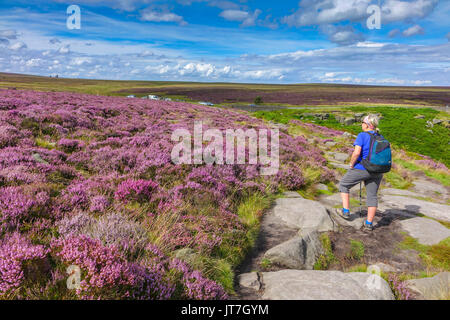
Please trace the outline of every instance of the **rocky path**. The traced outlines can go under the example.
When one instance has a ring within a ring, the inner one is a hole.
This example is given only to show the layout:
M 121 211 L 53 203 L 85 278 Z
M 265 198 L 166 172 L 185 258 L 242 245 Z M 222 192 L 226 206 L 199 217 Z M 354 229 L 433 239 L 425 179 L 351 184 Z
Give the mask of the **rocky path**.
M 420 260 L 415 252 L 394 250 L 392 246 L 402 240 L 404 233 L 416 239 L 419 243 L 430 245 L 436 244 L 450 236 L 450 230 L 440 222 L 450 222 L 450 206 L 445 204 L 450 193 L 449 188 L 429 179 L 423 177 L 414 181 L 415 186 L 410 190 L 404 190 L 389 188 L 384 185 L 380 191 L 380 205 L 374 223 L 375 229 L 372 233 L 360 230 L 367 211 L 363 211 L 363 217 L 354 209 L 350 221 L 344 220 L 336 214 L 334 208 L 340 205 L 340 197 L 337 193 L 320 197 L 317 201 L 304 199 L 297 192 L 288 192 L 278 199 L 262 219 L 260 236 L 254 249 L 242 266 L 237 277 L 237 299 L 282 299 L 295 300 L 348 299 L 393 300 L 394 296 L 388 283 L 378 275 L 366 272 L 342 272 L 345 270 L 313 270 L 318 257 L 326 253 L 320 236 L 325 233 L 332 234 L 336 247 L 332 249 L 338 253 L 342 244 L 349 239 L 359 239 L 364 245 L 366 250 L 365 257 L 370 269 L 381 270 L 385 272 L 410 272 L 420 267 Z M 420 298 L 435 298 L 447 294 L 450 290 L 450 280 L 449 273 L 442 273 L 435 277 L 408 281 L 408 286 Z M 335 168 L 347 168 L 348 155 L 325 151 L 331 163 Z M 350 196 L 355 198 L 359 197 L 359 188 L 355 187 Z

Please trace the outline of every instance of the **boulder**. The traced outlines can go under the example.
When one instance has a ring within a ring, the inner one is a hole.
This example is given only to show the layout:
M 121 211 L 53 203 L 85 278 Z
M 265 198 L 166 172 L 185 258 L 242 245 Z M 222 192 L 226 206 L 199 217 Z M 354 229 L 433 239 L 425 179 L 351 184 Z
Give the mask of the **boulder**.
M 286 191 L 288 192 L 284 192 L 283 195 L 284 198 L 303 198 L 298 192 L 292 191 Z
M 344 122 L 344 125 L 351 125 L 355 123 L 356 122 L 354 118 L 345 118 L 343 122 Z
M 345 153 L 337 152 L 327 152 L 328 155 L 333 158 L 337 161 L 342 162 L 346 162 L 350 155 Z
M 357 122 L 361 122 L 363 119 L 365 115 L 364 113 L 357 113 L 353 116 L 355 117 L 355 121 Z
M 337 168 L 341 168 L 347 170 L 351 169 L 349 164 L 345 164 L 340 162 L 329 161 L 328 163 L 334 167 Z
M 427 180 L 423 179 L 418 179 L 413 181 L 414 185 L 411 189 L 418 194 L 423 197 L 426 196 L 436 197 L 437 193 L 442 195 L 445 198 L 447 198 L 448 194 L 447 188 L 441 184 L 440 183 Z
M 358 230 L 363 226 L 363 223 L 366 217 L 366 215 L 363 211 L 362 216 L 360 216 L 359 209 L 355 209 L 351 211 L 349 219 L 345 219 L 340 216 L 336 211 L 337 210 L 333 208 L 332 210 L 331 208 L 331 216 L 336 223 L 343 226 L 348 226 Z
M 374 264 L 369 266 L 367 269 L 368 270 L 372 270 L 376 271 L 378 270 L 385 273 L 392 273 L 401 271 L 399 269 L 387 264 L 380 262 L 378 262 Z
M 317 259 L 324 251 L 317 232 L 315 230 L 301 235 L 272 248 L 265 253 L 264 257 L 269 260 L 275 265 L 291 269 L 312 270 Z
M 319 202 L 301 198 L 280 198 L 275 201 L 275 205 L 272 210 L 275 217 L 279 218 L 283 223 L 292 228 L 296 228 L 305 231 L 316 231 L 321 232 L 330 231 L 334 229 L 333 221 L 331 220 L 325 207 Z
M 242 288 L 256 290 L 256 291 L 260 290 L 261 284 L 259 280 L 259 276 L 258 276 L 257 272 L 250 272 L 252 273 L 247 273 L 239 275 L 238 278 L 238 282 L 240 287 Z
M 442 272 L 435 276 L 430 278 L 414 279 L 406 281 L 406 284 L 409 289 L 419 295 L 419 299 L 426 300 L 448 300 L 450 297 L 450 272 Z
M 398 221 L 398 222 L 402 229 L 408 232 L 410 236 L 417 239 L 421 243 L 427 245 L 432 245 L 437 244 L 448 237 L 450 237 L 450 230 L 438 222 L 430 219 L 419 217 L 408 219 Z
M 444 221 L 450 222 L 450 206 L 413 198 L 409 197 L 392 195 L 382 195 L 382 203 L 379 210 L 392 208 L 402 210 L 413 213 L 420 213 L 433 218 Z
M 366 273 L 345 273 L 338 271 L 293 270 L 282 270 L 277 272 L 268 272 L 262 273 L 262 279 L 264 286 L 264 293 L 261 299 L 268 300 L 394 300 L 394 297 L 389 286 L 386 281 L 377 275 Z
M 425 116 L 423 115 L 418 115 L 413 118 L 417 119 L 425 119 Z
M 343 135 L 345 137 L 352 137 L 352 134 L 348 132 L 344 132 Z

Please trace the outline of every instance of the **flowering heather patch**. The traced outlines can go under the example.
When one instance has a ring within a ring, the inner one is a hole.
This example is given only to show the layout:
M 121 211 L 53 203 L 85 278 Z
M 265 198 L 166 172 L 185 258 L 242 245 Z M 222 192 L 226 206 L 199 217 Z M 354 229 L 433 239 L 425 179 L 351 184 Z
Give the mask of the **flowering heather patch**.
M 29 275 L 26 269 L 26 264 L 37 264 L 37 260 L 43 260 L 47 254 L 47 250 L 41 245 L 33 245 L 24 237 L 18 233 L 10 234 L 0 242 L 0 297 L 8 294 L 12 294 L 18 289 L 28 276 L 37 276 L 35 275 Z
M 127 201 L 131 200 L 140 201 L 150 200 L 152 193 L 158 188 L 158 184 L 150 180 L 148 181 L 140 179 L 141 180 L 133 180 L 129 179 L 120 183 L 115 194 L 115 198 L 122 201 Z
M 201 119 L 205 128 L 230 129 L 269 129 L 262 121 L 241 113 L 185 103 L 97 96 L 69 93 L 0 90 L 0 221 L 2 228 L 0 238 L 9 239 L 13 227 L 21 232 L 21 239 L 27 239 L 42 246 L 21 245 L 25 248 L 36 248 L 33 254 L 20 253 L 19 260 L 41 259 L 45 250 L 51 250 L 49 256 L 58 262 L 49 273 L 59 276 L 50 279 L 43 288 L 44 292 L 61 278 L 61 265 L 76 264 L 83 270 L 81 291 L 76 294 L 78 298 L 222 299 L 227 297 L 221 285 L 203 275 L 213 274 L 207 270 L 193 270 L 180 261 L 171 261 L 172 250 L 188 247 L 215 261 L 236 261 L 236 257 L 228 257 L 226 252 L 236 252 L 245 246 L 248 228 L 237 214 L 239 204 L 256 192 L 268 197 L 282 188 L 296 190 L 306 185 L 304 170 L 311 168 L 321 173 L 318 183 L 335 179 L 333 172 L 326 167 L 326 161 L 319 149 L 309 145 L 303 137 L 293 137 L 280 131 L 280 168 L 277 176 L 263 176 L 259 174 L 260 165 L 175 165 L 171 160 L 171 152 L 175 144 L 170 137 L 176 129 L 193 130 L 194 122 Z M 158 244 L 164 251 L 158 261 L 142 262 L 152 244 Z M 307 127 L 333 136 L 337 134 L 318 126 Z
M 407 287 L 405 281 L 401 281 L 397 275 L 389 275 L 388 281 L 392 289 L 396 299 L 399 300 L 409 300 L 412 296 L 411 292 L 410 291 Z
M 432 169 L 442 170 L 448 172 L 448 168 L 443 163 L 437 162 L 431 159 L 430 157 L 424 156 L 425 159 L 421 160 L 416 160 L 415 163 L 422 166 L 428 167 Z

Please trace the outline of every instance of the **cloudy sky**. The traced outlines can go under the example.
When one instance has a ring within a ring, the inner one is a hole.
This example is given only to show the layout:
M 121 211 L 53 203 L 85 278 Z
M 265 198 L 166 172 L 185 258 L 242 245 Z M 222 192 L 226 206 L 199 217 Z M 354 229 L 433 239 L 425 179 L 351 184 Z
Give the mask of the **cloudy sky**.
M 173 80 L 215 82 L 290 83 L 345 83 L 379 85 L 450 85 L 450 0 L 238 0 L 96 0 L 46 1 L 21 0 L 0 2 L 0 71 L 77 78 L 148 80 Z M 369 29 L 367 22 L 373 11 L 367 11 L 370 5 L 377 5 L 381 13 L 381 29 Z M 80 7 L 80 28 L 71 28 L 77 24 L 66 11 L 71 4 Z

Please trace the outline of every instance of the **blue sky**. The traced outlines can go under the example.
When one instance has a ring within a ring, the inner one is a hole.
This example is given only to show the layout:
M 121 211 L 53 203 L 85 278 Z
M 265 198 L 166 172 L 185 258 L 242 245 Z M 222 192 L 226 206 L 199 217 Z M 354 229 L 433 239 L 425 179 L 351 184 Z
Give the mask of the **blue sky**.
M 216 82 L 293 83 L 346 83 L 376 85 L 450 85 L 450 0 L 295 0 L 272 1 L 264 0 L 174 0 L 170 1 L 148 0 L 71 0 L 41 1 L 21 0 L 0 2 L 0 71 L 79 78 L 139 80 L 172 80 Z M 81 11 L 81 29 L 67 29 L 66 21 L 69 16 L 66 12 L 69 5 L 78 5 Z M 367 26 L 369 5 L 378 5 L 381 13 L 381 28 L 370 30 Z

